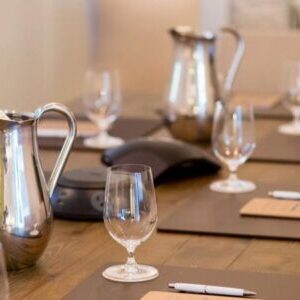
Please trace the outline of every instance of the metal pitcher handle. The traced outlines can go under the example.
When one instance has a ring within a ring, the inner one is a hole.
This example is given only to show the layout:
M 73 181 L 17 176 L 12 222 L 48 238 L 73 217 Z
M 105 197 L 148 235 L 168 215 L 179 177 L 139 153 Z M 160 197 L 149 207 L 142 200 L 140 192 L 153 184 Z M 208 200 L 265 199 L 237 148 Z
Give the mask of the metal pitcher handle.
M 224 88 L 225 95 L 228 95 L 231 91 L 234 80 L 244 54 L 245 48 L 245 43 L 243 38 L 239 33 L 239 32 L 232 28 L 226 27 L 224 27 L 220 29 L 222 32 L 231 34 L 236 40 L 237 44 L 234 56 L 232 62 L 225 79 Z
M 56 162 L 48 182 L 48 187 L 49 197 L 51 198 L 55 188 L 58 180 L 63 170 L 65 165 L 74 141 L 76 136 L 77 130 L 76 121 L 74 116 L 72 112 L 65 106 L 61 104 L 57 103 L 50 103 L 38 108 L 34 113 L 34 149 L 36 157 L 37 164 L 38 170 L 39 168 L 40 175 L 44 176 L 43 173 L 38 152 L 37 131 L 38 122 L 42 116 L 45 112 L 54 111 L 63 114 L 67 119 L 69 128 L 69 132 L 67 136 L 61 151 Z

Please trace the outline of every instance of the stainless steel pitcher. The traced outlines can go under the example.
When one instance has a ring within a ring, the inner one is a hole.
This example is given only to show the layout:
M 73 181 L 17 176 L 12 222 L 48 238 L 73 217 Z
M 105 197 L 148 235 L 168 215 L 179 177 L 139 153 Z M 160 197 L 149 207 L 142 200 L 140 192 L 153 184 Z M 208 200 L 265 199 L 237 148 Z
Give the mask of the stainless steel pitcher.
M 209 31 L 202 34 L 196 34 L 190 27 L 182 26 L 173 28 L 169 31 L 175 43 L 175 55 L 167 101 L 166 117 L 168 126 L 172 134 L 178 138 L 189 141 L 206 141 L 210 139 L 212 127 L 212 120 L 215 102 L 220 99 L 225 101 L 229 97 L 234 79 L 244 53 L 244 40 L 236 30 L 229 28 L 221 28 L 222 32 L 231 34 L 237 40 L 237 47 L 231 65 L 223 83 L 219 80 L 216 70 L 215 62 L 216 52 L 216 44 L 217 36 Z
M 73 114 L 63 105 L 54 103 L 50 103 L 36 110 L 34 114 L 19 114 L 12 112 L 6 114 L 8 118 L 0 118 L 0 219 L 1 223 L 0 238 L 5 251 L 6 261 L 9 269 L 18 269 L 30 266 L 34 264 L 43 252 L 49 239 L 52 225 L 52 212 L 50 200 L 58 179 L 63 169 L 69 154 L 76 135 L 76 123 Z M 44 113 L 50 111 L 55 111 L 64 114 L 68 120 L 69 132 L 61 152 L 48 182 L 46 182 L 39 156 L 37 133 L 37 127 L 39 120 Z

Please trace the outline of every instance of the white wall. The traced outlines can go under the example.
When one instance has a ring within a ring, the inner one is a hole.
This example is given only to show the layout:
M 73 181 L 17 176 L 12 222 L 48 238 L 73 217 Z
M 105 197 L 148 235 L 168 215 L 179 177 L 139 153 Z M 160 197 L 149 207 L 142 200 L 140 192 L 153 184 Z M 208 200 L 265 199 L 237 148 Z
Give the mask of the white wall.
M 224 26 L 228 26 L 229 22 L 230 22 L 229 15 L 229 9 L 231 1 L 232 0 L 201 0 L 200 7 L 201 22 L 200 25 L 201 29 L 211 31 L 217 31 L 220 27 Z
M 281 23 L 285 20 L 278 20 L 278 25 L 275 30 L 266 30 L 267 25 L 262 31 L 255 28 L 241 31 L 246 43 L 246 49 L 244 58 L 234 84 L 233 89 L 238 92 L 281 93 L 283 90 L 282 81 L 284 65 L 287 61 L 294 60 L 300 60 L 300 31 L 277 29 L 283 27 Z M 233 2 L 230 0 L 201 0 L 200 14 L 202 17 L 202 27 L 207 30 L 212 30 L 216 31 L 220 26 L 226 26 L 230 25 L 230 7 Z M 219 71 L 226 72 L 232 56 L 234 48 L 234 43 L 232 39 L 227 37 L 221 40 L 218 51 L 218 55 Z M 235 3 L 245 4 L 246 0 L 235 0 Z M 260 8 L 255 6 L 251 11 L 255 16 L 255 10 Z M 252 0 L 247 0 L 249 5 L 254 5 Z
M 24 103 L 31 101 L 35 103 L 40 99 L 45 89 L 45 45 L 44 35 L 45 29 L 44 17 L 45 13 L 44 6 L 40 4 L 40 0 L 32 0 L 28 6 L 28 1 L 22 1 L 10 0 L 10 1 L 0 1 L 0 102 L 2 107 L 13 107 L 16 101 Z
M 120 67 L 123 82 L 127 91 L 131 91 L 160 93 L 164 89 L 168 74 L 172 51 L 172 43 L 167 31 L 171 27 L 175 25 L 190 25 L 196 27 L 198 26 L 199 12 L 199 0 L 145 0 L 141 1 L 131 0 L 124 1 L 114 0 L 103 1 L 101 7 L 101 30 L 103 38 L 101 47 L 103 60 L 108 63 L 114 63 Z
M 42 103 L 49 101 L 59 101 L 77 95 L 85 62 L 86 43 L 85 38 L 86 32 L 82 0 L 32 0 L 28 1 L 16 0 L 2 1 L 0 3 L 0 102 L 1 108 L 24 110 L 31 110 Z
M 243 60 L 234 85 L 234 90 L 238 92 L 245 92 L 276 93 L 280 93 L 284 92 L 283 79 L 284 64 L 290 61 L 300 60 L 300 33 L 296 31 L 261 32 L 246 31 L 245 30 L 241 32 L 245 39 L 246 45 L 245 55 Z M 232 40 L 226 39 L 221 50 L 223 51 L 219 58 L 222 71 L 226 69 L 225 65 L 227 65 L 231 58 L 233 50 L 233 45 Z
M 21 110 L 31 110 L 39 104 L 49 101 L 68 101 L 80 96 L 83 74 L 88 64 L 88 41 L 87 4 L 95 3 L 100 15 L 100 49 L 99 60 L 108 64 L 113 64 L 120 69 L 123 89 L 127 92 L 159 93 L 163 90 L 168 74 L 168 69 L 171 52 L 171 42 L 166 32 L 169 27 L 180 24 L 185 24 L 197 26 L 199 15 L 199 0 L 128 0 L 124 1 L 116 0 L 32 0 L 28 1 L 20 0 L 0 0 L 0 108 L 7 108 Z
M 42 103 L 49 101 L 69 101 L 80 96 L 83 74 L 88 64 L 88 37 L 87 4 L 94 4 L 100 17 L 99 29 L 100 45 L 98 60 L 110 65 L 116 65 L 120 70 L 123 88 L 126 93 L 161 94 L 167 82 L 172 50 L 172 43 L 165 30 L 174 25 L 185 24 L 204 29 L 215 30 L 225 22 L 226 16 L 222 8 L 228 0 L 202 0 L 202 7 L 200 0 L 128 0 L 124 1 L 112 0 L 0 0 L 0 107 L 21 110 L 32 110 Z M 281 90 L 281 72 L 284 61 L 291 59 L 300 59 L 300 32 L 247 32 L 243 31 L 247 45 L 245 57 L 234 88 L 239 91 L 254 91 L 271 92 Z M 231 48 L 228 44 L 223 50 L 221 58 L 222 70 L 231 57 Z

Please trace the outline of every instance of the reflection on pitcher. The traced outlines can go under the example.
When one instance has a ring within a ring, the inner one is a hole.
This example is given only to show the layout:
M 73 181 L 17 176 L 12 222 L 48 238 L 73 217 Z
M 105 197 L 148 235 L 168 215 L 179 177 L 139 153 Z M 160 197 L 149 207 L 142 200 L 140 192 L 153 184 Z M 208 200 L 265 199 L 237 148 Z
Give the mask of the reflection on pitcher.
M 48 242 L 52 226 L 52 211 L 49 199 L 52 195 L 58 179 L 64 167 L 68 157 L 76 135 L 76 122 L 72 112 L 63 105 L 56 103 L 49 103 L 36 110 L 34 114 L 20 114 L 13 112 L 0 114 L 0 173 L 1 177 L 0 184 L 0 220 L 1 224 L 0 233 L 0 240 L 3 245 L 5 255 L 8 268 L 16 270 L 34 265 L 43 252 Z M 42 166 L 40 161 L 37 137 L 37 126 L 42 115 L 49 111 L 53 111 L 61 113 L 67 118 L 69 126 L 69 132 L 56 164 L 48 182 L 46 182 Z
M 219 99 L 224 99 L 229 96 L 233 83 L 244 53 L 244 40 L 236 30 L 229 28 L 222 28 L 221 31 L 232 35 L 237 40 L 237 46 L 233 60 L 223 83 L 219 82 L 215 64 L 217 35 L 211 32 L 205 32 L 201 34 L 194 32 L 190 27 L 184 26 L 180 26 L 171 29 L 169 32 L 173 38 L 175 47 L 174 61 L 167 100 L 166 120 L 170 130 L 173 135 L 178 138 L 189 141 L 206 141 L 210 140 L 212 128 L 212 121 L 215 103 Z

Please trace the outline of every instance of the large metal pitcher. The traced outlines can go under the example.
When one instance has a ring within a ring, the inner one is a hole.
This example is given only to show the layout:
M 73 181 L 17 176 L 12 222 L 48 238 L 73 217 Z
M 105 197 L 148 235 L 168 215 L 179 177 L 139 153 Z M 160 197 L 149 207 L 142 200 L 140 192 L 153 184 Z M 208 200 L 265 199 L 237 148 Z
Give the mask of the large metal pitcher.
M 230 67 L 224 82 L 220 82 L 216 69 L 215 63 L 216 59 L 216 46 L 217 36 L 209 31 L 202 34 L 196 34 L 190 27 L 180 26 L 170 30 L 169 32 L 173 38 L 175 46 L 174 61 L 167 100 L 166 119 L 170 130 L 173 135 L 178 138 L 189 141 L 208 141 L 211 136 L 213 111 L 216 100 L 226 100 L 231 91 L 233 82 L 244 52 L 244 40 L 236 30 L 229 28 L 221 28 L 222 32 L 231 34 L 237 40 L 237 47 Z
M 36 110 L 34 114 L 19 114 L 12 112 L 6 114 L 8 118 L 0 118 L 0 220 L 1 224 L 0 239 L 3 244 L 7 264 L 9 269 L 19 269 L 33 265 L 42 254 L 48 242 L 50 235 L 53 216 L 50 201 L 52 195 L 58 179 L 63 169 L 69 154 L 76 135 L 76 123 L 73 114 L 63 105 L 54 103 L 50 103 Z M 61 152 L 48 182 L 46 182 L 39 155 L 37 136 L 37 128 L 38 122 L 42 115 L 49 111 L 55 111 L 64 114 L 68 120 L 69 132 Z

